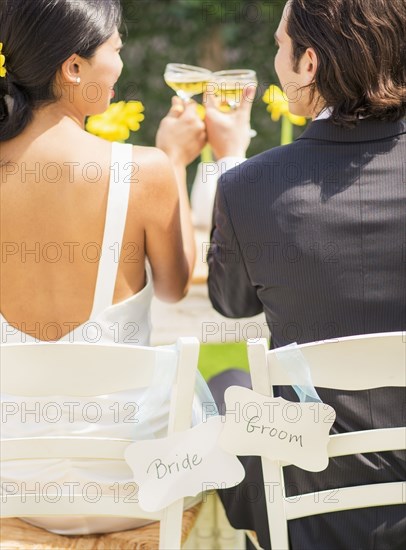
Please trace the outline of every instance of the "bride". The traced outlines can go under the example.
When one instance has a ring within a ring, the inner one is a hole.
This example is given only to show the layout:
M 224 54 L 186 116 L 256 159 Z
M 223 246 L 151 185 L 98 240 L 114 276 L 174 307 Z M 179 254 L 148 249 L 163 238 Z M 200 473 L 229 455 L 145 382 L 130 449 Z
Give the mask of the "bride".
M 114 95 L 114 87 L 122 72 L 120 27 L 121 11 L 119 0 L 51 0 L 2 0 L 0 17 L 3 69 L 0 73 L 0 118 L 1 236 L 2 254 L 0 315 L 2 344 L 50 341 L 121 343 L 148 345 L 150 333 L 150 305 L 153 294 L 166 301 L 177 301 L 184 297 L 190 284 L 195 258 L 193 231 L 186 187 L 186 165 L 196 158 L 206 141 L 205 128 L 192 103 L 184 106 L 175 99 L 168 115 L 162 122 L 156 139 L 159 149 L 107 142 L 84 131 L 85 117 L 105 112 Z M 102 466 L 84 461 L 38 460 L 29 469 L 13 462 L 3 469 L 4 479 L 24 482 L 78 479 L 106 486 L 128 481 L 131 473 L 123 466 L 121 470 L 114 461 L 105 461 Z M 32 523 L 63 534 L 103 532 L 134 527 L 140 524 L 138 520 L 87 518 L 30 518 Z M 25 433 L 43 435 L 53 428 L 63 432 L 63 427 L 31 423 L 14 426 L 10 422 L 4 426 L 3 437 L 23 437 Z M 109 422 L 92 426 L 95 436 L 125 437 L 126 427 Z M 164 406 L 148 424 L 152 432 L 159 435 L 164 428 Z M 120 400 L 129 400 L 123 393 Z

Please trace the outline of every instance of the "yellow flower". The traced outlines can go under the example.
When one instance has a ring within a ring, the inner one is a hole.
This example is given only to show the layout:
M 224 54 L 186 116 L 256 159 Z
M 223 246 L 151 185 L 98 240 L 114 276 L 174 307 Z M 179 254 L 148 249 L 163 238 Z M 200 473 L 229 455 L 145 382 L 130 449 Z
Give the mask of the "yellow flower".
M 7 72 L 7 71 L 4 65 L 5 65 L 5 57 L 2 53 L 3 43 L 0 42 L 0 77 L 5 77 Z
M 281 116 L 286 116 L 293 125 L 304 126 L 307 122 L 305 117 L 295 115 L 289 112 L 289 105 L 286 97 L 278 86 L 271 85 L 266 91 L 263 97 L 263 101 L 268 104 L 267 110 L 271 115 L 271 119 L 276 122 L 280 120 Z
M 109 141 L 126 141 L 130 135 L 130 131 L 137 132 L 140 128 L 140 124 L 145 118 L 143 113 L 144 107 L 140 101 L 131 101 L 127 102 L 121 101 L 117 103 L 112 103 L 106 111 L 102 114 L 89 117 L 86 124 L 86 130 Z

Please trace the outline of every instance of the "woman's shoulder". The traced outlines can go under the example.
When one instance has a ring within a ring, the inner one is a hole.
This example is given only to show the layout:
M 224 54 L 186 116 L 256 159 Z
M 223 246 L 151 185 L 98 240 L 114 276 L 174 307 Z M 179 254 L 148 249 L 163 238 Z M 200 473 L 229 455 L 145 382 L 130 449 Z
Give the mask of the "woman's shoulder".
M 158 167 L 164 169 L 171 169 L 171 164 L 169 159 L 167 155 L 161 150 L 156 147 L 145 146 L 141 146 L 135 145 L 132 150 L 133 150 L 133 162 L 137 163 L 141 168 L 146 169 L 155 168 L 154 172 Z
M 174 172 L 171 162 L 166 154 L 161 150 L 155 147 L 141 146 L 133 146 L 133 155 L 132 157 L 135 169 L 134 173 L 136 180 L 140 187 L 149 193 L 154 190 L 165 193 L 165 191 L 174 179 Z

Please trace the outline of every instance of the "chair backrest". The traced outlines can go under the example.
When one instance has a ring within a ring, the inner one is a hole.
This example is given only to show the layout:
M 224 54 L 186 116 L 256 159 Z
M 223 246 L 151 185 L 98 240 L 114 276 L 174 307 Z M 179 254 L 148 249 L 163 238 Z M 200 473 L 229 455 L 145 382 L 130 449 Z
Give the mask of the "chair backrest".
M 193 399 L 199 352 L 199 341 L 195 338 L 179 338 L 175 348 L 155 348 L 127 345 L 105 345 L 90 343 L 64 343 L 6 344 L 1 346 L 1 393 L 24 397 L 47 396 L 64 396 L 77 397 L 106 395 L 115 392 L 145 388 L 152 384 L 157 363 L 162 368 L 175 366 L 168 422 L 168 434 L 188 429 L 191 425 Z M 57 501 L 47 498 L 40 492 L 34 493 L 2 495 L 1 513 L 3 517 L 70 516 L 113 516 L 142 518 L 161 521 L 160 549 L 180 548 L 183 506 L 183 500 L 176 502 L 159 513 L 147 513 L 124 495 L 101 496 L 96 502 L 85 495 L 62 495 Z M 64 436 L 54 437 L 26 437 L 1 441 L 1 461 L 46 458 L 74 458 L 124 460 L 124 450 L 134 441 L 129 439 Z
M 319 387 L 346 390 L 362 390 L 383 387 L 399 387 L 406 386 L 406 337 L 403 332 L 356 336 L 305 344 L 298 347 L 309 365 L 314 386 Z M 274 492 L 272 499 L 267 499 L 268 521 L 272 547 L 281 550 L 289 550 L 287 521 L 313 515 L 351 509 L 404 503 L 404 486 L 403 482 L 381 483 L 378 491 L 376 485 L 364 485 L 340 489 L 340 501 L 328 498 L 332 491 L 321 491 L 286 498 L 284 486 L 283 464 L 263 458 L 262 463 L 264 481 L 282 489 Z M 404 449 L 406 441 L 406 428 L 388 428 L 331 435 L 328 447 L 328 457 L 373 452 Z M 253 390 L 264 395 L 273 397 L 273 385 L 292 385 L 291 379 L 278 359 L 277 350 L 268 350 L 266 339 L 249 341 L 248 354 Z

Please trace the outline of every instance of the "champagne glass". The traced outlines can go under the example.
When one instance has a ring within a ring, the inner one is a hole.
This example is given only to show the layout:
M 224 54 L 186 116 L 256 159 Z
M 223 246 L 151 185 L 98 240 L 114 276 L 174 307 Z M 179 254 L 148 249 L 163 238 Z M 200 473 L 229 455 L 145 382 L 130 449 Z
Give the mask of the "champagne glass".
M 164 77 L 166 84 L 173 89 L 176 93 L 183 101 L 188 102 L 194 96 L 205 92 L 207 83 L 211 80 L 212 72 L 201 67 L 175 63 L 171 63 L 166 66 Z
M 241 102 L 244 89 L 251 86 L 257 87 L 258 82 L 256 73 L 254 70 L 242 69 L 235 69 L 231 70 L 227 70 L 214 72 L 211 80 L 214 84 L 214 93 L 218 101 L 219 109 L 223 112 L 230 112 L 233 110 L 237 109 Z M 251 137 L 254 137 L 258 134 L 252 128 L 250 133 Z

